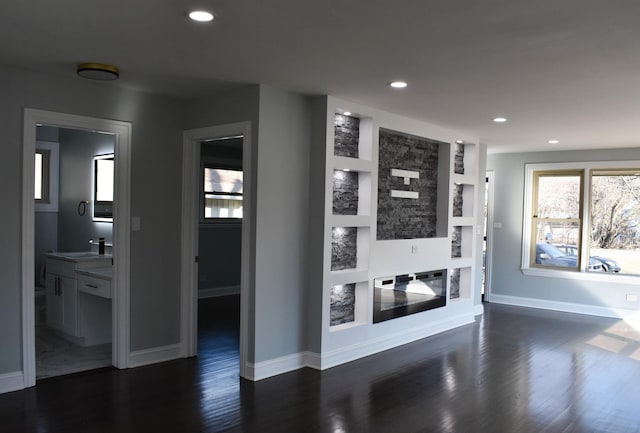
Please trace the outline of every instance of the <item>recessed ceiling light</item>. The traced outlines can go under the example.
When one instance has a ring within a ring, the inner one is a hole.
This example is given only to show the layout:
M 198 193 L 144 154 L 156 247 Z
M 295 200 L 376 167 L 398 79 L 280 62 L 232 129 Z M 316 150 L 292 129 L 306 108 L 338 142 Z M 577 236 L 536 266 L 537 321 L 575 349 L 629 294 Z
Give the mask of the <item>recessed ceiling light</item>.
M 345 111 L 342 113 L 346 116 L 350 116 L 352 113 L 349 111 Z
M 464 141 L 462 140 L 456 140 L 455 142 L 458 144 L 464 144 Z
M 555 139 L 550 139 L 549 141 L 548 139 L 548 144 L 558 144 L 559 142 L 559 140 Z
M 494 123 L 503 123 L 507 122 L 507 118 L 498 116 L 492 119 Z
M 388 84 L 394 88 L 403 88 L 407 87 L 407 83 L 403 81 L 394 81 Z
M 211 13 L 207 11 L 201 10 L 195 10 L 190 12 L 189 13 L 188 15 L 190 19 L 191 19 L 198 22 L 209 22 L 213 20 L 215 16 Z

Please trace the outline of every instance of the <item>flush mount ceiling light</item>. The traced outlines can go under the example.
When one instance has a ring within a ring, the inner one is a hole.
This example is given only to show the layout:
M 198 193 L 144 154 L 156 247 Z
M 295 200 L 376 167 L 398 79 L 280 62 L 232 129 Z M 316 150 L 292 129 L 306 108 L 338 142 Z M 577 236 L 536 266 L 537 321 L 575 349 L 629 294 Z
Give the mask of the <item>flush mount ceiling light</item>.
M 492 121 L 496 123 L 503 123 L 507 122 L 507 118 L 499 116 L 492 119 Z
M 215 16 L 211 13 L 207 11 L 201 10 L 195 10 L 190 12 L 189 13 L 188 15 L 191 20 L 199 22 L 209 22 L 213 20 Z
M 348 116 L 350 116 L 352 113 L 349 111 L 345 111 L 344 110 L 343 115 Z
M 116 67 L 111 65 L 98 63 L 82 63 L 77 65 L 77 75 L 81 76 L 81 77 L 94 80 L 115 80 L 119 78 L 120 70 Z
M 389 86 L 393 87 L 398 89 L 407 87 L 407 82 L 401 81 L 394 81 L 389 83 Z
M 548 144 L 558 144 L 559 142 L 559 140 L 555 139 L 550 139 L 549 141 L 548 139 Z
M 456 140 L 455 142 L 458 144 L 464 144 L 464 141 L 462 140 Z

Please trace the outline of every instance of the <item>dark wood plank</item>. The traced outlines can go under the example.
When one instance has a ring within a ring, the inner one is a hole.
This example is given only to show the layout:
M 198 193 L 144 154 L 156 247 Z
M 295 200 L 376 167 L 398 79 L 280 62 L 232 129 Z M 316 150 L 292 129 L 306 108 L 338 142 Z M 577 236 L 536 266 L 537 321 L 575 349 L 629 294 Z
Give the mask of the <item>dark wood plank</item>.
M 237 301 L 231 299 L 220 305 L 207 302 L 200 310 L 200 357 L 128 370 L 105 369 L 39 381 L 37 387 L 0 396 L 0 432 L 13 432 L 405 432 L 640 432 L 640 332 L 625 321 L 497 305 L 486 305 L 486 313 L 473 324 L 322 372 L 306 369 L 253 383 L 238 378 Z

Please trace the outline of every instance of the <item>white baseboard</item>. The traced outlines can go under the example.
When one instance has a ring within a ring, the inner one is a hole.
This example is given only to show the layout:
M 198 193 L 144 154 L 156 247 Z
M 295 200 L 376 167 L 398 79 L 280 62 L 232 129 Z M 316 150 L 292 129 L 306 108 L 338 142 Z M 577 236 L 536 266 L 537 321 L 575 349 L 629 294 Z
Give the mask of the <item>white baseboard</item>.
M 130 353 L 129 366 L 133 368 L 156 363 L 177 359 L 181 358 L 181 347 L 179 343 L 174 345 L 170 345 L 136 351 Z
M 201 289 L 198 290 L 198 299 L 201 299 L 215 297 L 233 295 L 240 294 L 240 285 L 233 285 L 231 286 L 215 287 L 211 288 Z
M 532 298 L 518 297 L 505 295 L 491 294 L 491 303 L 496 303 L 517 306 L 543 309 L 556 311 L 589 315 L 612 318 L 627 318 L 636 312 L 631 310 L 620 309 L 582 304 L 545 300 Z
M 261 362 L 255 364 L 247 362 L 246 367 L 247 374 L 246 378 L 250 380 L 257 381 L 295 370 L 305 367 L 313 367 L 314 358 L 317 357 L 317 354 L 305 351 Z
M 20 390 L 25 388 L 24 377 L 22 371 L 13 372 L 4 374 L 0 374 L 0 394 Z
M 484 315 L 484 308 L 483 304 L 477 304 L 479 305 L 474 305 L 473 310 L 474 317 L 475 316 Z
M 404 330 L 378 338 L 358 343 L 331 351 L 321 355 L 320 365 L 309 365 L 322 370 L 346 363 L 354 360 L 393 348 L 452 329 L 475 322 L 475 317 L 473 312 L 469 312 L 461 314 L 433 323 L 426 325 Z

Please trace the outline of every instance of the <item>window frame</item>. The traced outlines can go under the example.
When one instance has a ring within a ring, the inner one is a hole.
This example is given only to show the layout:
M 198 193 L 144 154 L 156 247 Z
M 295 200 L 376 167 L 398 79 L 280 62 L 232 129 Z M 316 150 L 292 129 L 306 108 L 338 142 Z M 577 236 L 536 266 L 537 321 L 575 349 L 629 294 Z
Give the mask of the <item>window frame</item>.
M 637 284 L 639 275 L 633 274 L 623 274 L 604 272 L 590 272 L 585 269 L 589 261 L 589 248 L 582 247 L 583 242 L 580 241 L 578 258 L 580 265 L 578 270 L 548 266 L 532 265 L 532 260 L 535 261 L 535 242 L 533 230 L 533 225 L 534 176 L 536 172 L 554 172 L 583 171 L 583 175 L 581 189 L 580 218 L 582 222 L 579 235 L 579 240 L 590 239 L 589 235 L 591 226 L 589 215 L 591 204 L 592 172 L 618 172 L 631 171 L 640 172 L 640 160 L 617 161 L 599 161 L 544 163 L 525 163 L 523 222 L 522 237 L 521 272 L 525 275 L 581 280 L 624 282 Z
M 205 169 L 214 169 L 227 170 L 241 172 L 243 175 L 243 192 L 244 190 L 244 170 L 238 167 L 224 164 L 209 162 L 204 162 L 201 164 L 200 177 L 200 222 L 204 224 L 239 224 L 243 222 L 243 217 L 205 217 L 206 195 L 209 194 L 216 194 L 238 196 L 242 198 L 243 208 L 243 216 L 244 214 L 244 192 L 241 194 L 237 193 L 233 193 L 210 191 L 205 191 L 204 187 Z
M 44 189 L 46 187 L 47 191 L 43 193 L 43 197 L 46 197 L 46 200 L 42 200 L 35 199 L 35 187 L 34 190 L 34 208 L 35 212 L 58 212 L 59 203 L 59 143 L 55 142 L 40 141 L 35 142 L 34 162 L 35 166 L 35 154 L 40 153 L 44 155 L 47 161 L 47 165 L 46 174 L 44 167 L 42 174 L 42 184 Z
M 104 222 L 113 223 L 113 210 L 115 199 L 115 153 L 108 153 L 110 154 L 94 155 L 92 158 L 92 204 L 91 208 L 92 216 L 92 221 L 97 222 Z M 98 175 L 98 161 L 103 160 L 113 160 L 113 167 L 114 171 L 113 176 L 114 181 L 113 200 L 109 201 L 97 201 Z M 96 216 L 98 206 L 109 206 L 110 202 L 111 216 L 104 216 L 102 215 Z

